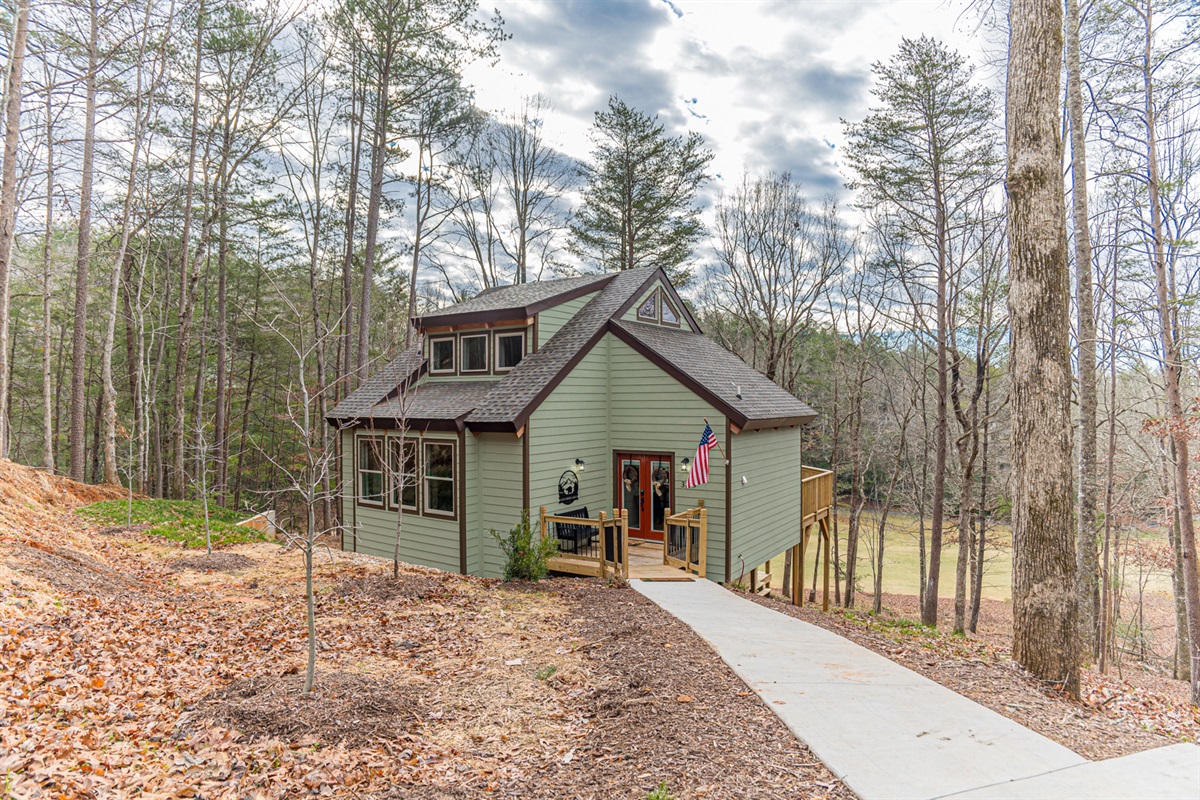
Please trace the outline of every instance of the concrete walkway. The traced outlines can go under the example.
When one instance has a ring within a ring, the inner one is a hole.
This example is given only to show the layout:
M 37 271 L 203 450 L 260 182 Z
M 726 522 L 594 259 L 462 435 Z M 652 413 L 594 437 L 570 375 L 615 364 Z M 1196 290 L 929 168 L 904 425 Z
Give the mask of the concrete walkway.
M 1200 798 L 1200 746 L 1181 744 L 1102 762 L 1091 762 L 1063 746 L 869 650 L 825 630 L 740 597 L 711 582 L 652 582 L 632 580 L 631 586 L 694 629 L 812 751 L 863 800 L 955 798 L 987 800 L 994 798 Z

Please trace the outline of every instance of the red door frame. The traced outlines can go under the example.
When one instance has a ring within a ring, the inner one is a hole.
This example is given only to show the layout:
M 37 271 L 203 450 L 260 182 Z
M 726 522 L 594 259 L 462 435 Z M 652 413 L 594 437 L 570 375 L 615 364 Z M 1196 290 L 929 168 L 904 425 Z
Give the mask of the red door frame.
M 653 531 L 653 491 L 650 464 L 654 461 L 666 461 L 669 466 L 668 486 L 671 488 L 667 503 L 663 508 L 665 514 L 667 510 L 672 508 L 670 500 L 673 496 L 675 476 L 674 469 L 675 463 L 674 452 L 664 452 L 650 453 L 613 450 L 613 506 L 619 510 L 624 508 L 622 461 L 637 460 L 639 472 L 640 512 L 637 516 L 638 527 L 634 526 L 632 513 L 629 533 L 629 537 L 654 541 L 663 541 L 664 531 Z

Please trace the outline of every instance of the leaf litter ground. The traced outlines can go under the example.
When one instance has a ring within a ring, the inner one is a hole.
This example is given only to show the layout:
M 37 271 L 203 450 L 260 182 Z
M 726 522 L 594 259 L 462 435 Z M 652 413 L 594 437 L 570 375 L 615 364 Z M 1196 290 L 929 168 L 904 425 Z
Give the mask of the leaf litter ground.
M 306 642 L 302 558 L 269 542 L 216 550 L 213 558 L 137 528 L 102 530 L 70 510 L 82 502 L 120 499 L 119 490 L 83 486 L 0 461 L 0 768 L 12 797 L 520 797 L 641 798 L 664 780 L 675 797 L 853 797 L 691 631 L 627 588 L 566 579 L 516 587 L 412 567 L 393 580 L 389 562 L 349 553 L 322 554 L 317 571 L 319 652 L 316 692 L 300 693 Z

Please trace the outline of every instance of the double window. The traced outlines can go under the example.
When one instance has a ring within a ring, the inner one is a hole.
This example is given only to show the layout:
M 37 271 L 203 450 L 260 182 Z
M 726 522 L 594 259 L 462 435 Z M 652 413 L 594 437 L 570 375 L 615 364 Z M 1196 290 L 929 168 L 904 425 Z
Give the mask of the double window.
M 451 518 L 456 514 L 455 441 L 376 436 L 364 436 L 357 439 L 357 501 L 359 505 Z
M 678 328 L 681 324 L 680 315 L 672 301 L 670 300 L 667 292 L 661 289 L 656 289 L 647 296 L 637 308 L 636 316 L 639 321 L 659 323 Z
M 470 332 L 430 337 L 429 350 L 429 371 L 431 375 L 474 375 L 499 374 L 509 371 L 520 363 L 526 352 L 526 330 L 520 329 L 479 332 Z

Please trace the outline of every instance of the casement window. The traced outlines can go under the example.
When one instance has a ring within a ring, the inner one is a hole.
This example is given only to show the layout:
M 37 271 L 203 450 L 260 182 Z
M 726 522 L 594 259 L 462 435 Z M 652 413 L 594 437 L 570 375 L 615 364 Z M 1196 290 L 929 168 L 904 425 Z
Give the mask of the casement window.
M 454 459 L 455 449 L 453 443 L 426 441 L 424 445 L 424 462 L 423 497 L 425 513 L 429 515 L 453 516 L 455 512 Z
M 658 321 L 658 295 L 657 290 L 644 300 L 637 310 L 637 319 L 645 321 L 654 322 Z
M 417 511 L 418 483 L 418 463 L 419 443 L 414 440 L 407 440 L 390 439 L 389 443 L 390 463 L 388 475 L 391 486 L 389 500 L 391 507 L 412 511 Z
M 432 339 L 430 345 L 430 373 L 435 374 L 455 373 L 455 340 L 452 336 L 447 338 Z
M 465 335 L 460 337 L 461 349 L 460 372 L 467 373 L 488 372 L 488 364 L 489 334 Z
M 525 348 L 525 331 L 518 331 L 507 333 L 495 333 L 495 368 L 497 372 L 510 370 L 522 360 Z
M 384 448 L 384 440 L 380 438 L 358 438 L 358 502 L 362 505 L 383 507 L 384 503 L 384 482 L 385 472 L 383 468 Z
M 661 302 L 661 322 L 666 325 L 676 326 L 680 326 L 680 319 L 678 314 L 671 302 L 669 301 L 665 292 L 660 294 Z

